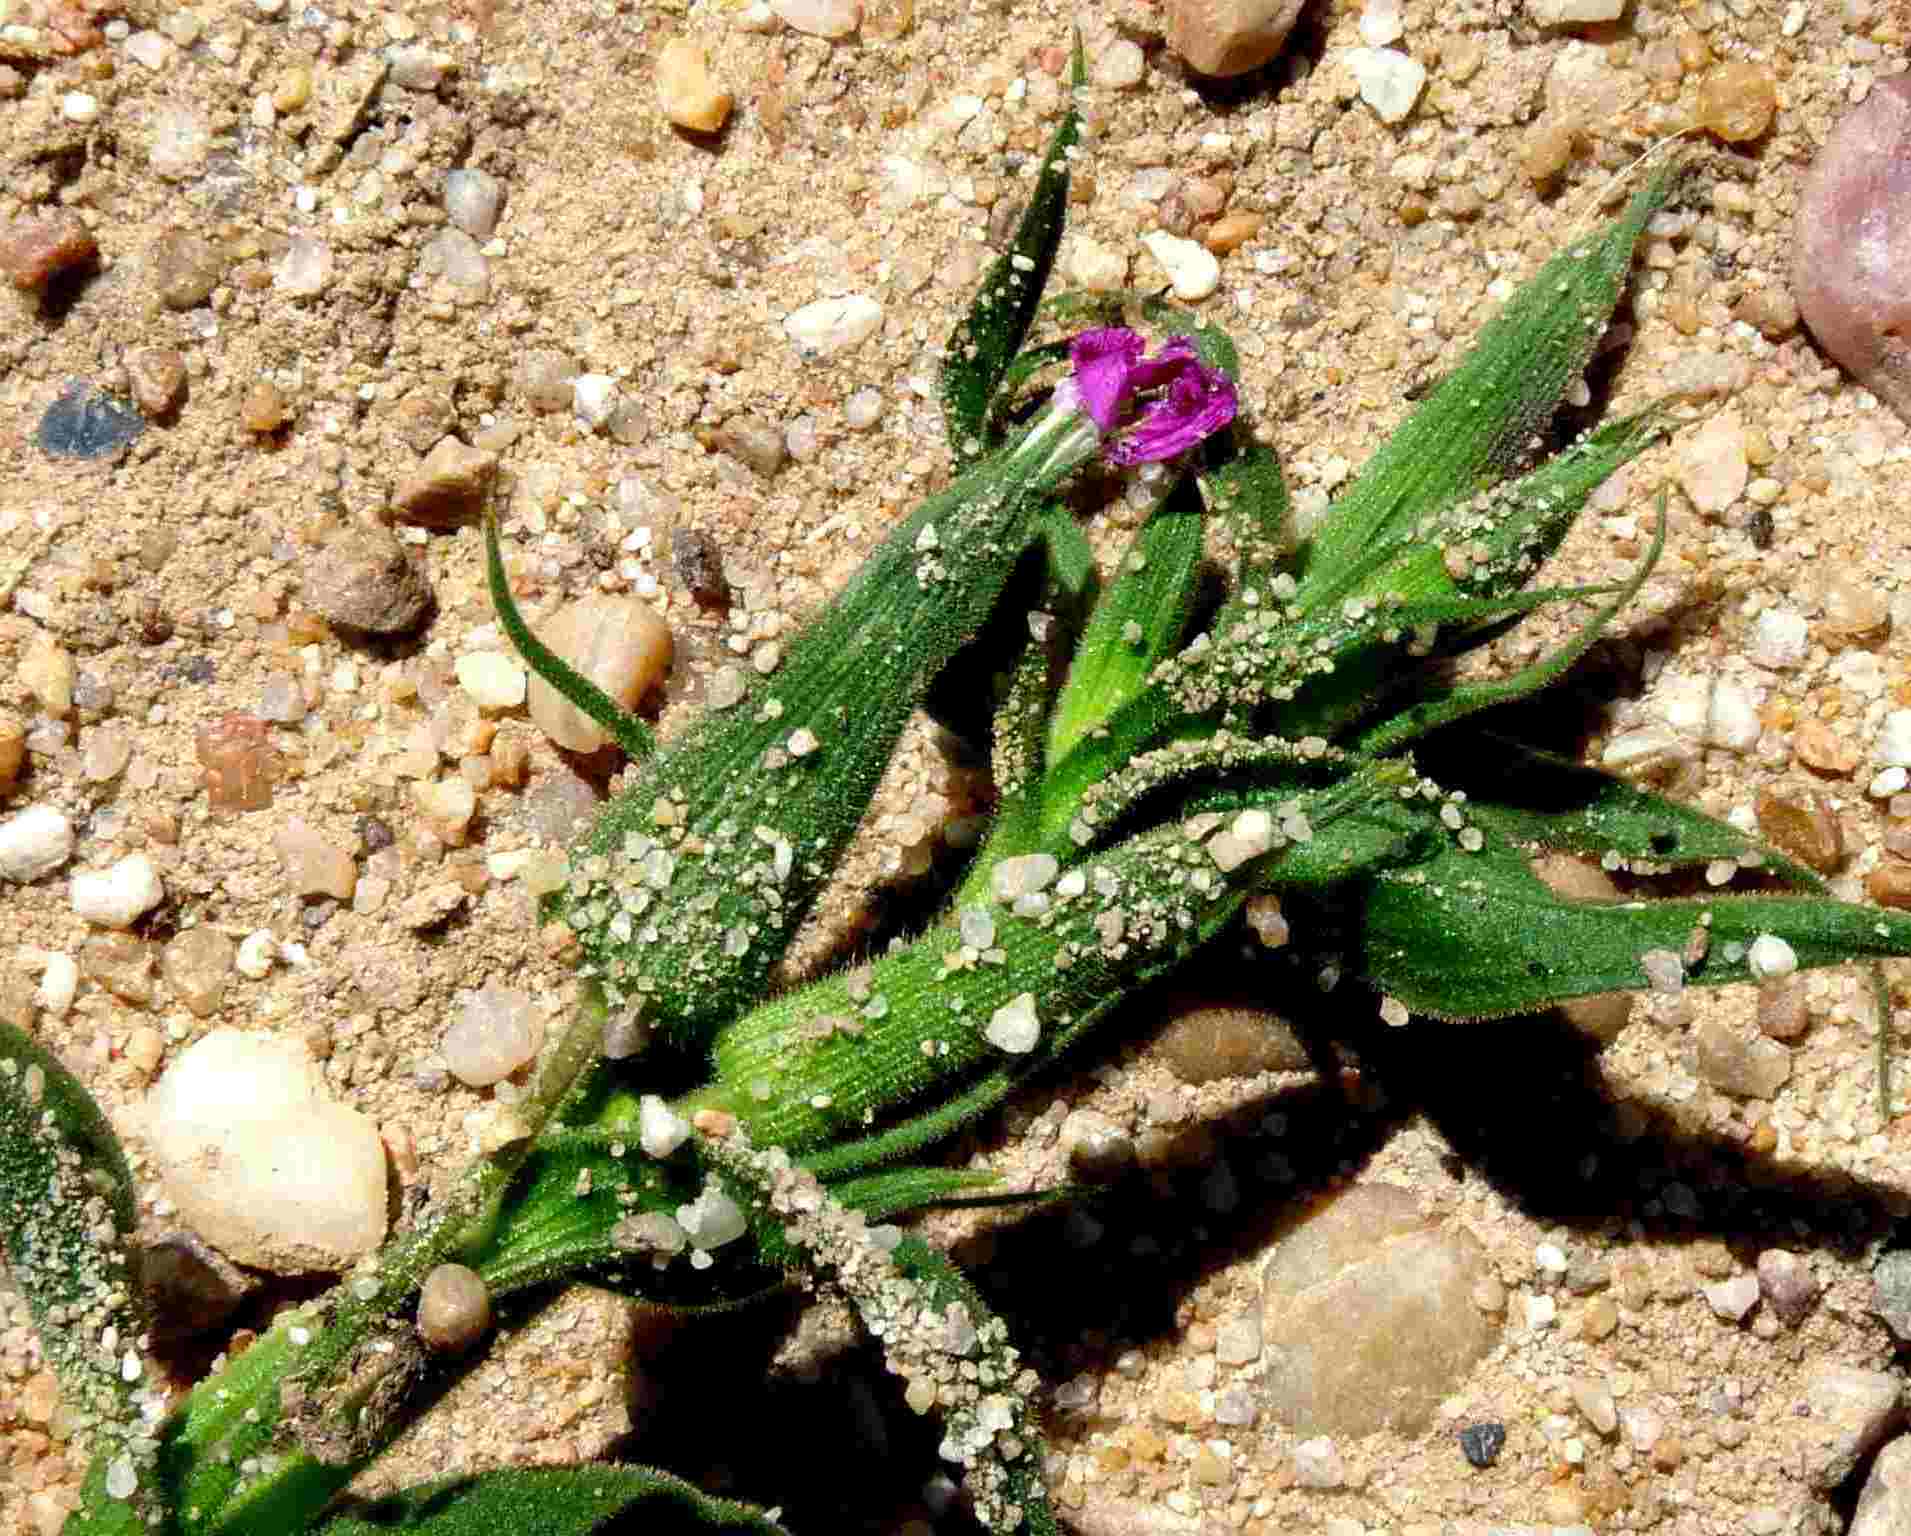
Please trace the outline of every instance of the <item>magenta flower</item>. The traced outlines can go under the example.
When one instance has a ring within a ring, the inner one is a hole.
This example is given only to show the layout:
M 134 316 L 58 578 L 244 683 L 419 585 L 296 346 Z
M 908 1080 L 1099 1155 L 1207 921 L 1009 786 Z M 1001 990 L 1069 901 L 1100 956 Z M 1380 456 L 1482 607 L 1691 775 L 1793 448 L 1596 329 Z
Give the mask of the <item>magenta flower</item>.
M 1112 327 L 1082 333 L 1071 341 L 1072 384 L 1081 406 L 1104 437 L 1103 456 L 1112 464 L 1127 465 L 1164 460 L 1190 448 L 1232 421 L 1238 409 L 1234 385 L 1224 372 L 1201 363 L 1188 339 L 1176 336 L 1152 358 L 1144 357 L 1144 338 L 1128 328 Z M 1129 429 L 1110 439 L 1139 395 L 1155 392 Z

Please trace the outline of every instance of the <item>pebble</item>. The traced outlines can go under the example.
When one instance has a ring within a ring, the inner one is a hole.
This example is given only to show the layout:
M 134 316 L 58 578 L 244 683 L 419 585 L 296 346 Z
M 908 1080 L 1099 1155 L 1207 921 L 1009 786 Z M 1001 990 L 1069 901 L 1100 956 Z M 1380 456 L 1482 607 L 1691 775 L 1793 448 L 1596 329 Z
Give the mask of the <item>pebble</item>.
M 184 357 L 177 351 L 169 348 L 147 348 L 132 352 L 125 360 L 134 401 L 148 418 L 164 418 L 177 409 L 184 398 L 187 377 Z
M 1041 1037 L 1034 996 L 1031 992 L 1024 992 L 994 1011 L 983 1032 L 992 1045 L 1010 1054 L 1025 1054 L 1033 1050 Z
M 1900 1380 L 1893 1374 L 1856 1367 L 1824 1357 L 1806 1363 L 1800 1397 L 1807 1411 L 1804 1415 L 1787 1417 L 1783 1422 L 1797 1438 L 1802 1473 L 1813 1488 L 1826 1492 L 1844 1481 L 1862 1460 L 1903 1424 L 1905 1414 Z
M 1792 1071 L 1791 1053 L 1785 1045 L 1761 1035 L 1744 1034 L 1723 1019 L 1709 1018 L 1698 1030 L 1695 1042 L 1695 1067 L 1698 1077 L 1719 1091 L 1735 1097 L 1770 1100 L 1789 1078 Z
M 1152 231 L 1142 236 L 1142 242 L 1168 278 L 1174 295 L 1185 302 L 1199 301 L 1214 293 L 1220 281 L 1219 262 L 1213 253 L 1200 243 L 1161 231 Z
M 504 194 L 504 184 L 493 175 L 479 169 L 461 168 L 450 171 L 446 176 L 443 189 L 443 205 L 452 225 L 477 241 L 488 241 L 494 233 L 500 216 Z
M 288 421 L 289 403 L 283 391 L 272 380 L 261 379 L 253 382 L 246 391 L 240 403 L 240 422 L 245 429 L 256 434 L 272 434 Z
M 123 933 L 88 940 L 82 946 L 80 956 L 81 971 L 86 978 L 122 1001 L 144 1008 L 151 1004 L 155 996 L 152 976 L 154 959 L 153 946 Z
M 596 684 L 624 710 L 634 710 L 668 673 L 674 647 L 670 628 L 647 604 L 632 598 L 592 595 L 567 604 L 539 626 L 539 636 L 557 655 Z M 528 687 L 529 716 L 554 744 L 570 752 L 589 753 L 608 745 L 610 739 L 599 726 L 540 677 L 531 678 Z
M 1872 1277 L 1872 1310 L 1883 1320 L 1895 1339 L 1902 1344 L 1911 1344 L 1911 1250 L 1897 1249 L 1881 1255 Z
M 505 711 L 523 705 L 526 695 L 526 669 L 516 658 L 497 651 L 481 651 L 459 656 L 454 664 L 454 672 L 462 689 L 483 711 Z
M 153 288 L 163 305 L 175 311 L 189 310 L 206 302 L 223 277 L 226 263 L 223 255 L 211 242 L 186 230 L 170 229 L 160 235 L 149 254 L 148 262 Z
M 575 420 L 588 431 L 600 431 L 609 424 L 619 405 L 618 381 L 612 376 L 598 373 L 580 373 L 572 381 L 572 409 Z
M 19 663 L 17 677 L 45 713 L 57 719 L 66 718 L 72 714 L 77 668 L 71 655 L 50 635 L 43 631 L 35 630 Z
M 36 442 L 52 458 L 102 459 L 119 455 L 144 432 L 147 423 L 138 412 L 119 403 L 86 379 L 71 379 L 42 415 L 36 430 Z
M 324 293 L 330 286 L 334 271 L 334 257 L 328 243 L 311 236 L 300 235 L 292 238 L 275 272 L 274 285 L 278 291 L 290 297 L 312 297 Z
M 643 1095 L 639 1104 L 639 1143 L 647 1155 L 660 1159 L 669 1157 L 688 1140 L 692 1132 L 690 1123 L 670 1109 L 663 1099 L 656 1095 Z
M 79 214 L 68 209 L 45 214 L 24 216 L 14 220 L 0 234 L 0 271 L 4 271 L 15 288 L 29 292 L 42 292 L 56 280 L 91 269 L 98 261 L 98 242 Z
M 816 301 L 791 312 L 782 323 L 785 333 L 803 360 L 810 361 L 836 354 L 860 344 L 880 328 L 884 315 L 882 305 L 863 294 L 850 294 Z
M 10 793 L 17 785 L 27 760 L 26 729 L 21 722 L 8 716 L 0 715 L 0 794 Z
M 655 81 L 659 104 L 666 118 L 676 127 L 699 133 L 715 133 L 724 126 L 735 102 L 731 93 L 718 87 L 711 78 L 704 46 L 692 39 L 680 36 L 669 40 L 657 53 Z
M 75 959 L 63 953 L 55 952 L 45 956 L 40 981 L 35 996 L 36 1003 L 54 1018 L 64 1018 L 76 998 L 79 980 L 79 969 Z
M 770 10 L 791 29 L 808 35 L 837 40 L 853 34 L 862 23 L 862 0 L 770 0 Z
M 1217 77 L 1237 76 L 1257 70 L 1277 55 L 1299 16 L 1304 0 L 1165 0 L 1167 46 L 1198 72 Z
M 1383 47 L 1398 41 L 1404 34 L 1404 25 L 1400 8 L 1400 0 L 1367 0 L 1361 11 L 1358 27 L 1363 43 L 1372 47 Z
M 75 914 L 87 921 L 102 926 L 119 929 L 129 928 L 138 918 L 159 905 L 165 898 L 165 889 L 158 870 L 149 855 L 137 851 L 102 869 L 76 872 L 71 878 L 68 899 Z
M 155 111 L 151 120 L 151 137 L 148 152 L 148 165 L 155 175 L 165 180 L 186 180 L 196 175 L 203 167 L 212 139 L 210 127 L 202 115 L 190 107 L 168 104 Z
M 1737 407 L 1729 407 L 1710 416 L 1698 429 L 1684 438 L 1680 446 L 1677 471 L 1679 483 L 1694 507 L 1703 514 L 1717 514 L 1729 508 L 1745 491 L 1749 477 L 1744 424 Z
M 72 856 L 76 841 L 73 825 L 64 813 L 49 805 L 35 804 L 0 823 L 0 878 L 15 883 L 29 883 L 57 870 Z
M 1821 1289 L 1809 1262 L 1800 1256 L 1780 1249 L 1766 1249 L 1757 1256 L 1755 1271 L 1760 1290 L 1770 1311 L 1787 1327 L 1796 1327 L 1816 1304 Z
M 1748 60 L 1729 60 L 1711 67 L 1699 80 L 1696 108 L 1697 123 L 1727 143 L 1744 143 L 1760 138 L 1771 128 L 1778 108 L 1775 82 L 1768 66 Z
M 486 1087 L 508 1078 L 535 1059 L 544 1042 L 544 1024 L 529 992 L 491 984 L 459 995 L 460 1014 L 444 1033 L 441 1049 L 451 1074 L 470 1087 Z
M 1127 255 L 1087 236 L 1077 236 L 1072 240 L 1067 259 L 1069 273 L 1078 284 L 1091 291 L 1110 292 L 1123 288 L 1127 284 L 1129 261 Z
M 1575 1405 L 1588 1424 L 1602 1435 L 1612 1435 L 1619 1424 L 1615 1395 L 1604 1378 L 1575 1377 L 1569 1381 L 1569 1391 Z
M 1743 1322 L 1760 1300 L 1760 1285 L 1755 1275 L 1741 1274 L 1705 1287 L 1704 1293 L 1707 1304 L 1716 1316 L 1723 1321 L 1734 1323 Z
M 1389 48 L 1356 48 L 1348 50 L 1346 58 L 1362 99 L 1386 124 L 1402 122 L 1411 112 L 1425 84 L 1426 74 L 1424 66 L 1403 52 Z
M 443 81 L 451 61 L 447 57 L 425 46 L 413 43 L 395 46 L 386 51 L 386 60 L 391 81 L 403 89 L 424 94 L 435 92 Z
M 445 228 L 427 242 L 421 251 L 417 265 L 418 274 L 427 281 L 436 280 L 450 287 L 454 301 L 461 304 L 476 304 L 488 298 L 490 291 L 490 274 L 488 261 L 477 241 L 462 228 Z
M 1119 37 L 1097 55 L 1090 71 L 1091 83 L 1103 89 L 1117 90 L 1133 88 L 1141 83 L 1145 74 L 1145 56 L 1140 46 L 1131 40 Z
M 1292 1456 L 1295 1484 L 1300 1487 L 1312 1489 L 1334 1489 L 1344 1486 L 1346 1479 L 1344 1463 L 1333 1440 L 1323 1435 L 1302 1441 L 1294 1446 Z
M 1263 1322 L 1259 1312 L 1249 1312 L 1225 1320 L 1216 1330 L 1215 1354 L 1218 1362 L 1225 1365 L 1249 1365 L 1259 1360 L 1262 1351 L 1263 1337 Z
M 106 783 L 118 777 L 127 767 L 133 751 L 133 740 L 130 732 L 122 725 L 110 722 L 82 729 L 80 738 L 81 770 L 83 778 L 92 783 Z
M 1805 617 L 1795 610 L 1781 607 L 1767 609 L 1757 617 L 1746 652 L 1756 664 L 1776 670 L 1795 670 L 1803 664 L 1809 653 L 1809 632 Z
M 198 728 L 195 739 L 196 754 L 201 766 L 210 809 L 220 813 L 242 813 L 271 807 L 279 765 L 278 755 L 270 742 L 265 721 L 250 715 L 232 712 Z
M 1435 1226 L 1422 1217 L 1410 1192 L 1389 1184 L 1359 1184 L 1313 1208 L 1277 1240 L 1263 1269 L 1264 1401 L 1273 1417 L 1301 1434 L 1365 1435 L 1386 1427 L 1411 1436 L 1430 1426 L 1439 1404 L 1489 1350 L 1500 1332 L 1500 1322 L 1473 1305 L 1472 1292 L 1489 1273 L 1483 1248 L 1465 1229 Z
M 267 930 L 255 930 L 240 941 L 234 965 L 240 974 L 251 979 L 262 979 L 270 972 L 279 952 L 275 938 Z
M 206 1018 L 218 1011 L 231 978 L 236 952 L 235 942 L 219 930 L 202 924 L 179 933 L 166 945 L 161 957 L 161 972 L 175 995 L 195 1017 Z
M 1877 81 L 1865 99 L 1836 125 L 1808 169 L 1800 193 L 1792 262 L 1792 290 L 1806 325 L 1827 354 L 1903 419 L 1911 423 L 1911 353 L 1903 339 L 1911 328 L 1911 300 L 1901 276 L 1911 262 L 1911 77 L 1896 75 Z
M 497 453 L 467 445 L 454 436 L 441 438 L 400 487 L 393 502 L 402 521 L 424 527 L 447 528 L 475 519 L 491 486 L 498 463 Z
M 844 402 L 844 422 L 851 430 L 864 431 L 872 428 L 881 420 L 885 407 L 884 396 L 879 389 L 868 387 L 855 392 Z
M 714 1249 L 742 1237 L 747 1229 L 746 1218 L 737 1205 L 713 1179 L 704 1189 L 695 1202 L 679 1206 L 675 1213 L 676 1219 L 692 1246 L 701 1251 Z
M 212 1330 L 227 1320 L 248 1294 L 258 1288 L 258 1280 L 236 1267 L 190 1232 L 170 1233 L 145 1246 L 139 1256 L 140 1285 L 152 1302 L 156 1332 L 163 1338 L 184 1338 Z
M 442 1354 L 462 1354 L 481 1338 L 490 1325 L 491 1307 L 488 1286 L 474 1270 L 459 1264 L 440 1264 L 428 1274 L 421 1288 L 416 1314 L 417 1331 L 428 1347 Z
M 350 632 L 384 636 L 405 635 L 416 629 L 430 610 L 433 594 L 420 562 L 415 562 L 397 537 L 381 525 L 354 525 L 335 533 L 307 565 L 301 586 L 306 602 L 336 628 Z
M 147 1137 L 171 1199 L 197 1233 L 237 1262 L 283 1274 L 342 1269 L 378 1246 L 386 1227 L 386 1153 L 372 1121 L 329 1097 L 318 1065 L 301 1046 L 268 1034 L 221 1028 L 208 1034 L 174 1059 L 146 1100 Z
M 1481 1421 L 1467 1425 L 1459 1431 L 1458 1438 L 1462 1452 L 1469 1464 L 1482 1471 L 1494 1465 L 1502 1452 L 1506 1438 L 1504 1425 L 1496 1421 Z
M 1057 1143 L 1072 1175 L 1088 1182 L 1109 1183 L 1122 1177 L 1134 1168 L 1138 1156 L 1134 1142 L 1125 1130 L 1107 1117 L 1092 1111 L 1076 1110 L 1067 1115 L 1060 1128 Z
M 579 371 L 577 363 L 567 354 L 550 349 L 534 349 L 524 355 L 516 370 L 515 381 L 517 391 L 532 409 L 545 413 L 571 409 L 574 399 L 574 381 Z
M 417 781 L 412 786 L 414 802 L 426 827 L 447 846 L 462 847 L 468 840 L 470 824 L 476 812 L 476 791 L 461 775 L 443 779 Z
M 1527 12 L 1539 25 L 1551 28 L 1564 28 L 1616 20 L 1623 14 L 1626 0 L 1528 0 Z
M 1312 1064 L 1306 1048 L 1286 1020 L 1272 1011 L 1254 1006 L 1183 1000 L 1166 1004 L 1169 1022 L 1154 1044 L 1177 1078 L 1193 1086 L 1228 1078 L 1275 1071 L 1307 1071 Z
M 1900 1436 L 1886 1444 L 1877 1455 L 1860 1491 L 1846 1536 L 1901 1536 L 1911 1529 L 1911 1437 Z
M 350 852 L 325 837 L 303 819 L 293 817 L 274 833 L 274 844 L 283 866 L 287 890 L 297 897 L 327 896 L 342 902 L 351 900 L 358 880 L 357 866 Z
M 149 71 L 157 72 L 169 67 L 175 55 L 175 45 L 161 32 L 143 30 L 129 35 L 123 46 L 127 55 Z

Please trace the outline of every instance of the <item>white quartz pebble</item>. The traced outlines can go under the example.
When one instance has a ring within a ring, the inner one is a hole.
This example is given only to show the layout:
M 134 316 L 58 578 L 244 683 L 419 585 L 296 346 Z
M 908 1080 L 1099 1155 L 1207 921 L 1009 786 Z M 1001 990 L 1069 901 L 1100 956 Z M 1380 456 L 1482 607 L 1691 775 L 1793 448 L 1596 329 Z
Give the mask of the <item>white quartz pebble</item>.
M 499 652 L 485 651 L 460 656 L 453 666 L 462 689 L 484 710 L 504 710 L 513 708 L 525 702 L 527 685 L 525 668 L 516 659 Z
M 1363 101 L 1386 123 L 1399 123 L 1411 112 L 1425 84 L 1426 72 L 1423 66 L 1406 54 L 1395 49 L 1362 47 L 1348 50 L 1347 61 Z
M 535 1058 L 543 1043 L 544 1025 L 528 993 L 517 989 L 489 985 L 460 995 L 460 1014 L 444 1034 L 441 1047 L 450 1073 L 469 1086 L 489 1086 L 510 1076 Z
M 319 1066 L 301 1046 L 269 1034 L 224 1028 L 209 1033 L 174 1059 L 146 1100 L 146 1134 L 167 1192 L 187 1222 L 206 1240 L 238 1262 L 285 1274 L 343 1268 L 379 1245 L 386 1228 L 386 1153 L 376 1128 L 364 1115 L 329 1098 Z
M 112 928 L 125 928 L 164 900 L 165 890 L 158 871 L 149 855 L 134 852 L 104 869 L 77 872 L 70 881 L 70 903 L 75 913 L 89 922 Z
M 21 883 L 30 882 L 56 870 L 71 857 L 75 842 L 74 830 L 68 816 L 51 806 L 36 803 L 0 824 L 0 879 Z
M 1201 244 L 1160 231 L 1152 231 L 1142 237 L 1143 243 L 1169 280 L 1174 295 L 1181 300 L 1190 302 L 1209 297 L 1219 285 L 1220 271 L 1217 258 Z
M 1039 1040 L 1039 1025 L 1033 993 L 1024 992 L 994 1011 L 984 1031 L 985 1038 L 998 1048 L 1012 1054 L 1024 1054 L 1034 1049 Z
M 784 321 L 785 334 L 806 361 L 843 351 L 864 341 L 881 326 L 884 312 L 880 304 L 861 293 L 814 301 L 789 314 Z

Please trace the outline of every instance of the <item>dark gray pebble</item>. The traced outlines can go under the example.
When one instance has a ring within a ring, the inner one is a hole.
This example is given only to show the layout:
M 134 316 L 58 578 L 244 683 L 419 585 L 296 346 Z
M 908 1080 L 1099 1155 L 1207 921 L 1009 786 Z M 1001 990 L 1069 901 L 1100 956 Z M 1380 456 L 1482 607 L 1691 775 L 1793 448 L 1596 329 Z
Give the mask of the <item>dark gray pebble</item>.
M 108 396 L 89 380 L 71 379 L 42 416 L 36 434 L 40 448 L 51 457 L 95 459 L 117 456 L 145 431 L 146 422 L 137 410 Z

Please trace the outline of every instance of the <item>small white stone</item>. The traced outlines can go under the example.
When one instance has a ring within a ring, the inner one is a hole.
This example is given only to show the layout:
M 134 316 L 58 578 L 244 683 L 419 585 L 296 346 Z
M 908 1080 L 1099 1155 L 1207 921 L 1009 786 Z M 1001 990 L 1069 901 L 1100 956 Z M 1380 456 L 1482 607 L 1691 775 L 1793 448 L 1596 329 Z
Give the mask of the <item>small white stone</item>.
M 53 951 L 44 957 L 40 980 L 35 999 L 38 1006 L 55 1018 L 65 1018 L 76 997 L 79 980 L 78 965 L 70 955 Z
M 269 973 L 278 955 L 278 946 L 272 934 L 265 930 L 256 930 L 242 939 L 236 952 L 235 967 L 243 975 L 252 979 L 261 979 Z
M 342 1269 L 378 1246 L 386 1226 L 386 1152 L 372 1121 L 330 1098 L 319 1066 L 300 1045 L 260 1032 L 226 1028 L 213 1031 L 176 1057 L 145 1102 L 147 1135 L 169 1195 L 199 1235 L 241 1263 L 284 1273 Z
M 1051 855 L 1038 853 L 1013 857 L 1002 861 L 990 872 L 991 888 L 998 901 L 1008 903 L 1022 896 L 1042 892 L 1055 880 L 1059 871 L 1059 861 Z
M 0 824 L 0 879 L 20 883 L 28 883 L 54 871 L 71 857 L 76 842 L 72 821 L 63 813 L 50 805 L 34 804 Z
M 1758 1303 L 1760 1292 L 1758 1280 L 1754 1274 L 1743 1274 L 1705 1287 L 1705 1297 L 1713 1313 L 1724 1321 L 1736 1323 L 1742 1321 Z
M 498 652 L 473 652 L 456 659 L 454 670 L 461 687 L 481 709 L 494 711 L 512 709 L 524 703 L 527 690 L 527 675 L 522 665 L 514 658 Z
M 1747 654 L 1756 664 L 1776 670 L 1792 670 L 1802 665 L 1808 654 L 1808 627 L 1803 615 L 1791 608 L 1770 608 L 1758 615 Z
M 1625 0 L 1529 0 L 1528 12 L 1540 26 L 1562 28 L 1616 20 L 1623 14 Z
M 495 177 L 481 170 L 462 168 L 447 173 L 444 184 L 443 201 L 448 218 L 458 228 L 478 241 L 488 240 L 495 231 L 503 200 L 503 184 Z
M 62 95 L 60 103 L 61 115 L 69 121 L 80 124 L 90 124 L 96 121 L 99 115 L 98 98 L 89 93 L 80 91 L 70 91 Z
M 165 899 L 165 891 L 158 870 L 149 856 L 142 852 L 129 855 L 102 870 L 80 871 L 70 881 L 70 903 L 76 914 L 90 922 L 112 928 L 126 928 Z
M 994 1011 L 984 1032 L 985 1038 L 1000 1049 L 1011 1054 L 1024 1054 L 1034 1049 L 1039 1040 L 1040 1030 L 1034 997 L 1031 992 L 1024 992 Z
M 854 392 L 844 404 L 844 421 L 852 430 L 863 431 L 875 426 L 883 414 L 885 402 L 880 389 L 867 388 Z
M 1739 753 L 1749 752 L 1756 747 L 1763 729 L 1754 695 L 1742 685 L 1729 680 L 1720 680 L 1713 688 L 1704 736 L 1708 744 Z
M 705 1187 L 695 1202 L 679 1206 L 675 1217 L 694 1248 L 707 1251 L 724 1245 L 743 1236 L 748 1226 L 741 1210 L 713 1179 Z
M 1775 979 L 1793 975 L 1797 969 L 1797 956 L 1788 942 L 1775 935 L 1763 934 L 1755 938 L 1747 951 L 1746 958 L 1748 967 L 1757 979 Z
M 1736 408 L 1727 408 L 1712 416 L 1681 442 L 1678 453 L 1678 479 L 1688 498 L 1700 513 L 1717 514 L 1730 507 L 1745 491 L 1749 477 L 1744 422 Z
M 1564 1274 L 1569 1265 L 1565 1253 L 1556 1243 L 1543 1242 L 1536 1245 L 1534 1259 L 1536 1267 L 1547 1274 Z
M 1880 764 L 1886 767 L 1898 767 L 1911 769 L 1911 708 L 1889 711 L 1885 716 L 1876 739 L 1875 754 Z
M 859 28 L 862 18 L 862 0 L 770 0 L 770 10 L 793 30 L 809 35 L 833 40 L 849 36 Z
M 993 946 L 996 934 L 994 918 L 984 906 L 968 906 L 961 910 L 958 921 L 958 932 L 964 944 L 980 952 Z
M 1540 1294 L 1527 1294 L 1524 1299 L 1523 1306 L 1526 1328 L 1532 1332 L 1538 1332 L 1551 1326 L 1557 1318 L 1557 1305 L 1553 1296 Z
M 1092 84 L 1103 89 L 1128 89 L 1140 84 L 1145 74 L 1145 55 L 1138 44 L 1128 39 L 1118 39 L 1111 43 L 1096 57 L 1090 72 Z
M 1400 122 L 1411 112 L 1425 84 L 1426 72 L 1423 66 L 1409 56 L 1395 49 L 1365 47 L 1348 50 L 1347 61 L 1362 99 L 1387 124 Z
M 280 292 L 297 297 L 317 295 L 325 291 L 332 281 L 334 266 L 331 250 L 325 242 L 308 236 L 295 236 L 289 243 L 275 274 L 274 285 Z
M 605 374 L 585 373 L 577 376 L 573 383 L 573 415 L 580 425 L 591 431 L 599 431 L 609 422 L 618 405 L 618 388 L 616 379 Z
M 132 33 L 125 41 L 124 50 L 129 57 L 147 69 L 156 72 L 165 68 L 170 64 L 176 51 L 173 43 L 161 33 L 149 30 Z
M 1363 42 L 1374 48 L 1381 48 L 1399 40 L 1405 31 L 1400 11 L 1399 0 L 1368 0 L 1362 11 L 1358 27 Z
M 1086 236 L 1075 236 L 1071 242 L 1067 258 L 1067 269 L 1076 282 L 1090 291 L 1108 292 L 1120 289 L 1126 285 L 1128 274 L 1128 256 Z
M 1167 277 L 1175 297 L 1190 302 L 1206 298 L 1215 292 L 1220 280 L 1219 262 L 1213 253 L 1197 242 L 1157 230 L 1143 236 L 1141 240 Z
M 517 989 L 490 985 L 460 994 L 461 1011 L 457 1020 L 446 1030 L 441 1047 L 449 1072 L 469 1086 L 485 1087 L 504 1080 L 534 1059 L 543 1045 L 544 1026 L 528 992 Z
M 648 1155 L 657 1158 L 667 1158 L 686 1142 L 693 1131 L 690 1123 L 670 1109 L 660 1096 L 644 1095 L 639 1102 L 639 1144 Z
M 1873 776 L 1867 787 L 1867 793 L 1871 798 L 1886 799 L 1903 791 L 1911 778 L 1905 767 L 1896 766 L 1882 770 Z
M 857 345 L 875 333 L 883 323 L 883 306 L 863 294 L 849 294 L 810 303 L 789 314 L 784 321 L 784 332 L 805 361 L 834 354 Z

